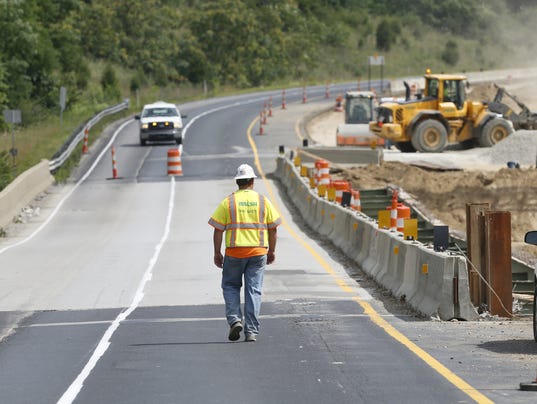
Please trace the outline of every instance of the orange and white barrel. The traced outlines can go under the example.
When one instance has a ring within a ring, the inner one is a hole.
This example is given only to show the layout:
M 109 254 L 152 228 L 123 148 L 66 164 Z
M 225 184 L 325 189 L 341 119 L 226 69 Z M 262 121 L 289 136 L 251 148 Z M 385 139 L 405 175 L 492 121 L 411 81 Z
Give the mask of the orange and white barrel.
M 335 188 L 335 199 L 336 203 L 341 204 L 342 202 L 342 198 L 344 190 L 345 191 L 350 191 L 350 184 L 348 181 L 342 180 L 332 180 L 331 183 L 332 187 Z
M 392 207 L 389 207 L 390 213 L 390 229 L 396 229 L 397 227 L 397 208 L 393 209 Z
M 404 231 L 404 221 L 405 219 L 409 219 L 411 215 L 410 207 L 407 206 L 401 203 L 399 203 L 397 209 L 397 231 L 402 232 Z
M 351 190 L 351 209 L 356 211 L 360 211 L 362 210 L 361 205 L 360 194 L 359 190 Z
M 314 164 L 314 177 L 315 185 L 318 185 L 320 180 L 320 178 L 321 160 L 316 160 Z
M 327 186 L 330 184 L 329 162 L 325 160 L 319 160 L 319 166 L 318 183 Z
M 396 230 L 397 226 L 397 216 L 398 198 L 398 194 L 397 190 L 393 190 L 392 197 L 391 206 L 388 206 L 386 209 L 390 211 L 390 229 Z
M 173 176 L 183 176 L 182 168 L 182 164 L 181 159 L 180 150 L 176 148 L 168 149 L 168 164 L 167 162 L 168 170 L 168 175 Z

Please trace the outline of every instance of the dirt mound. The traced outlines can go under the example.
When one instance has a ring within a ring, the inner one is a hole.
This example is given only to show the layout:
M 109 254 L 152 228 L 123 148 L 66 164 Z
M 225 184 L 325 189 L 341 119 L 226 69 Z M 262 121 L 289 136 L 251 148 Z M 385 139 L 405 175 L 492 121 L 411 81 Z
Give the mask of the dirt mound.
M 513 242 L 522 242 L 526 231 L 537 228 L 537 170 L 532 168 L 524 169 L 513 169 L 505 168 L 495 172 L 463 171 L 453 171 L 441 172 L 396 162 L 385 162 L 379 166 L 371 165 L 364 167 L 356 167 L 338 174 L 341 178 L 349 180 L 355 189 L 374 189 L 391 185 L 399 186 L 414 198 L 420 201 L 433 216 L 454 230 L 464 232 L 466 224 L 466 203 L 490 203 L 493 210 L 506 210 L 512 213 L 512 234 Z

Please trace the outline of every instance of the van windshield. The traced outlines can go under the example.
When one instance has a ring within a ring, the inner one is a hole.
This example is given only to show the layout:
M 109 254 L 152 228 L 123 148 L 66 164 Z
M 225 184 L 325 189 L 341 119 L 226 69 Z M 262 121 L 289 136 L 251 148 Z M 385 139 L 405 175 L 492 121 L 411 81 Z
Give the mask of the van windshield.
M 145 110 L 144 111 L 142 116 L 145 117 L 162 117 L 179 116 L 177 110 L 173 108 L 149 108 Z

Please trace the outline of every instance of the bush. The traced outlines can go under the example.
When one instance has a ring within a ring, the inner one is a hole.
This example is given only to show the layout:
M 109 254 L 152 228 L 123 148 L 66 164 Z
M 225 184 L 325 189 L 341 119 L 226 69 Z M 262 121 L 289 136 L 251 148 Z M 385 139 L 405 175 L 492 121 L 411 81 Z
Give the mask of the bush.
M 452 40 L 448 40 L 442 53 L 441 58 L 445 63 L 451 66 L 455 66 L 458 63 L 459 59 L 459 54 L 458 47 L 456 42 Z
M 121 95 L 119 82 L 116 75 L 115 71 L 111 65 L 107 65 L 104 70 L 101 80 L 101 84 L 103 91 L 104 96 L 106 100 L 112 100 L 116 101 L 120 99 Z
M 401 26 L 398 20 L 385 18 L 378 24 L 376 32 L 376 46 L 378 50 L 387 51 L 391 50 L 391 46 L 397 42 L 397 39 L 401 33 Z

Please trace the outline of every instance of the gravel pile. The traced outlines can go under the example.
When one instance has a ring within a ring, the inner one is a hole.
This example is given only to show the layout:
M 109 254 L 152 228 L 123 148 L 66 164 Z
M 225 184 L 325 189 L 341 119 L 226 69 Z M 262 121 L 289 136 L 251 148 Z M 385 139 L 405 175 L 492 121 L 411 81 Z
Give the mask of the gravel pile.
M 490 160 L 491 163 L 504 165 L 510 162 L 514 162 L 520 164 L 520 166 L 535 166 L 537 159 L 537 131 L 520 130 L 514 133 L 502 141 L 490 148 L 484 149 L 484 157 Z

